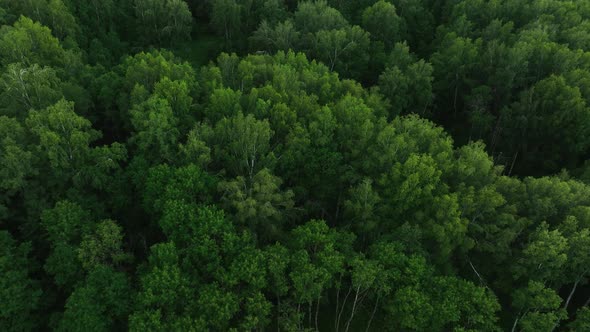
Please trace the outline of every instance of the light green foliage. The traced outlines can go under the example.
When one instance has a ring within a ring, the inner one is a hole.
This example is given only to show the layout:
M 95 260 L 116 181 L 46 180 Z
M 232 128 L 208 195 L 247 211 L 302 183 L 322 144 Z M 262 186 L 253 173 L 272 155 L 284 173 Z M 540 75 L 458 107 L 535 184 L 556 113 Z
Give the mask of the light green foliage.
M 425 242 L 429 245 L 436 243 L 438 260 L 442 262 L 457 246 L 461 246 L 467 229 L 467 221 L 461 217 L 456 194 L 448 194 L 446 186 L 440 181 L 441 171 L 437 168 L 433 159 L 428 156 L 423 156 L 412 154 L 404 164 L 397 163 L 379 182 L 379 186 L 383 188 L 383 202 L 389 202 L 389 206 L 384 206 L 386 216 L 392 216 L 400 222 L 405 221 L 421 224 Z M 391 228 L 396 226 L 385 223 L 383 226 Z
M 373 110 L 366 104 L 363 99 L 346 95 L 332 107 L 332 113 L 336 122 L 336 126 L 334 134 L 334 138 L 338 143 L 338 147 L 342 154 L 345 162 L 359 168 L 363 168 L 367 164 L 362 161 L 362 157 L 373 143 L 374 131 L 377 126 L 377 118 L 374 114 Z
M 256 120 L 251 114 L 244 116 L 241 112 L 230 118 L 224 118 L 219 121 L 214 128 L 214 137 L 212 137 L 213 153 L 215 160 L 221 163 L 230 175 L 245 176 L 250 182 L 258 172 L 266 167 L 271 167 L 273 162 L 274 157 L 270 145 L 270 140 L 273 134 L 269 124 L 268 120 Z
M 468 234 L 478 244 L 473 248 L 475 252 L 482 252 L 482 259 L 489 260 L 491 254 L 493 258 L 500 261 L 511 260 L 511 244 L 525 228 L 529 224 L 526 220 L 515 215 L 515 208 L 502 194 L 496 186 L 504 186 L 499 182 L 507 178 L 499 178 L 498 173 L 502 170 L 495 166 L 489 155 L 485 153 L 483 144 L 479 142 L 464 146 L 457 151 L 458 158 L 451 182 L 457 186 L 459 204 L 463 216 L 469 220 Z M 506 187 L 518 187 L 520 183 L 506 183 Z
M 389 171 L 390 166 L 397 162 L 403 162 L 407 160 L 411 154 L 426 154 L 433 158 L 438 167 L 441 171 L 445 171 L 450 168 L 451 163 L 449 159 L 453 152 L 453 143 L 451 138 L 439 127 L 437 127 L 431 122 L 414 115 L 411 116 L 395 118 L 391 123 L 386 126 L 377 134 L 376 141 L 370 148 L 371 153 L 377 162 L 370 166 L 374 169 L 372 174 L 378 174 Z
M 514 292 L 513 302 L 515 307 L 520 310 L 514 324 L 518 324 L 522 331 L 550 331 L 553 327 L 562 317 L 565 313 L 561 310 L 559 310 L 559 306 L 562 300 L 555 291 L 548 289 L 540 282 L 531 281 L 526 288 L 519 289 Z
M 84 269 L 90 271 L 99 266 L 103 265 L 116 267 L 130 260 L 131 256 L 122 250 L 123 242 L 123 236 L 121 227 L 111 220 L 106 220 L 97 224 L 94 234 L 84 236 L 78 250 L 78 257 Z
M 469 282 L 450 277 L 435 277 L 432 286 L 426 285 L 424 289 L 415 286 L 404 288 L 397 292 L 397 297 L 394 301 L 395 305 L 394 310 L 398 317 L 402 317 L 399 323 L 401 327 L 413 330 L 421 330 L 431 328 L 438 330 L 453 328 L 465 328 L 480 331 L 498 331 L 494 314 L 499 308 L 497 301 L 485 288 L 476 286 Z
M 69 64 L 65 63 L 67 53 L 60 45 L 58 40 L 51 35 L 51 30 L 32 20 L 26 17 L 22 17 L 11 26 L 3 26 L 0 30 L 0 63 L 6 66 L 11 63 L 22 62 L 26 67 L 35 64 L 62 67 Z
M 71 181 L 76 185 L 81 187 L 88 184 L 97 189 L 103 189 L 109 185 L 108 180 L 109 175 L 120 167 L 119 162 L 126 158 L 126 151 L 123 145 L 114 142 L 111 146 L 90 147 L 101 136 L 100 132 L 92 129 L 91 124 L 88 120 L 76 114 L 73 109 L 73 103 L 62 100 L 42 111 L 31 110 L 26 120 L 26 124 L 35 139 L 35 152 L 49 167 L 53 176 L 60 179 L 61 185 L 67 184 L 66 181 Z
M 62 100 L 42 111 L 31 111 L 27 119 L 27 124 L 33 133 L 38 137 L 40 145 L 43 149 L 52 167 L 58 169 L 75 169 L 83 162 L 89 149 L 89 144 L 100 137 L 99 133 L 91 128 L 91 123 L 86 119 L 75 114 L 73 107 L 73 103 Z
M 561 270 L 567 260 L 568 242 L 558 230 L 549 231 L 546 224 L 541 224 L 534 234 L 533 233 L 529 243 L 522 251 L 523 256 L 520 263 L 524 271 L 520 272 L 519 270 L 515 271 L 519 277 L 525 275 L 534 280 L 543 281 L 548 281 L 553 280 L 557 277 L 556 273 Z
M 293 269 L 290 275 L 293 283 L 295 299 L 300 303 L 308 303 L 318 298 L 335 280 L 336 275 L 342 272 L 344 261 L 344 256 L 338 249 L 346 246 L 346 242 L 342 243 L 337 243 L 340 241 L 346 241 L 346 237 L 334 230 L 330 230 L 324 221 L 318 220 L 313 220 L 297 228 L 292 231 L 293 250 L 292 259 Z
M 192 116 L 191 111 L 193 107 L 193 99 L 191 95 L 192 91 L 187 82 L 181 80 L 173 81 L 166 77 L 155 84 L 154 91 L 154 95 L 160 98 L 167 100 L 174 113 L 183 123 L 183 127 L 187 127 L 191 124 Z
M 477 286 L 471 282 L 451 277 L 444 277 L 434 282 L 439 290 L 442 289 L 442 296 L 437 299 L 442 305 L 442 309 L 437 311 L 443 320 L 451 321 L 450 325 L 463 328 L 479 331 L 499 331 L 496 314 L 500 308 L 498 301 L 492 292 L 484 287 Z
M 423 203 L 427 198 L 433 197 L 440 184 L 441 171 L 437 169 L 433 159 L 431 157 L 412 154 L 404 164 L 397 163 L 386 176 L 381 181 L 380 185 L 389 189 L 384 192 L 386 196 L 391 202 L 391 206 L 397 210 L 392 215 L 401 216 L 407 211 L 413 211 L 420 210 L 417 205 Z
M 145 329 L 153 329 L 157 330 L 178 324 L 182 324 L 178 321 L 184 320 L 182 316 L 177 316 L 176 312 L 185 310 L 191 306 L 189 279 L 180 272 L 178 253 L 173 243 L 162 243 L 152 247 L 149 259 L 150 271 L 141 277 L 141 291 L 136 298 L 137 304 L 143 310 L 134 312 L 130 317 L 129 328 L 133 331 L 139 331 Z
M 485 151 L 485 145 L 480 141 L 476 142 L 473 142 L 460 148 L 456 151 L 457 159 L 455 166 L 456 183 L 461 184 L 479 189 L 492 184 L 495 181 L 497 173 L 501 170 L 496 166 L 495 166 L 493 161 Z
M 370 253 L 370 259 L 377 269 L 371 288 L 376 301 L 383 301 L 381 307 L 388 315 L 386 321 L 392 328 L 413 330 L 417 331 L 432 328 L 439 330 L 458 328 L 462 327 L 480 331 L 498 331 L 495 314 L 500 307 L 494 295 L 484 287 L 479 287 L 470 282 L 458 278 L 437 276 L 433 274 L 433 270 L 421 256 L 409 256 L 403 253 L 403 247 L 396 243 L 389 243 L 381 242 L 372 246 Z M 363 269 L 363 273 L 368 273 L 368 269 Z M 379 302 L 375 302 L 376 309 Z
M 590 205 L 588 198 L 589 188 L 583 184 L 573 179 L 563 179 L 556 176 L 552 177 L 535 178 L 529 177 L 524 180 L 525 192 L 519 192 L 518 195 L 527 195 L 519 199 L 520 207 L 529 218 L 540 224 L 542 221 L 546 221 L 551 225 L 557 225 L 563 221 L 571 211 L 577 207 L 586 207 Z M 504 190 L 510 190 L 510 188 L 504 188 Z M 521 189 L 518 186 L 514 189 Z M 510 197 L 514 199 L 517 197 Z
M 175 116 L 167 100 L 155 97 L 151 97 L 147 101 L 136 106 L 130 111 L 131 115 L 131 122 L 134 128 L 133 136 L 130 139 L 130 143 L 137 147 L 138 154 L 146 157 L 146 159 L 153 159 L 157 161 L 169 162 L 174 160 L 176 156 L 176 147 L 178 143 L 179 132 L 177 128 L 178 120 Z
M 157 83 L 165 77 L 172 81 L 179 81 L 183 82 L 188 86 L 190 90 L 195 88 L 196 80 L 195 73 L 192 67 L 186 62 L 182 62 L 174 56 L 171 52 L 162 50 L 162 51 L 141 52 L 133 56 L 126 57 L 121 67 L 124 78 L 124 84 L 130 93 L 137 84 L 142 85 L 147 91 L 152 92 Z
M 240 89 L 240 85 L 241 77 L 236 75 L 237 70 L 239 74 L 238 67 L 240 62 L 240 58 L 234 53 L 229 54 L 223 53 L 218 56 L 217 60 L 217 64 L 216 68 L 208 68 L 214 72 L 209 75 L 212 77 L 206 77 L 214 82 L 208 82 L 205 84 L 218 88 L 217 84 L 223 84 L 223 86 L 236 90 Z
M 61 88 L 61 82 L 52 68 L 48 67 L 41 67 L 36 64 L 29 67 L 25 67 L 20 63 L 15 63 L 7 66 L 6 71 L 0 80 L 0 85 L 1 89 L 0 98 L 3 102 L 3 114 L 20 118 L 24 118 L 27 113 L 30 109 L 43 109 L 57 102 L 62 97 Z
M 590 269 L 588 269 L 588 256 L 584 254 L 590 247 L 590 231 L 584 225 L 586 221 L 584 219 L 577 210 L 578 217 L 569 215 L 559 227 L 560 231 L 564 237 L 566 237 L 568 243 L 567 262 L 567 269 L 565 269 L 568 281 L 573 281 L 574 283 L 584 281 Z M 583 221 L 580 222 L 578 218 Z
M 150 212 L 157 214 L 161 213 L 164 209 L 166 202 L 174 200 L 190 203 L 204 204 L 209 203 L 212 199 L 211 194 L 215 186 L 216 180 L 197 166 L 192 164 L 184 167 L 178 168 L 172 167 L 165 164 L 149 169 L 147 178 L 143 192 L 145 209 Z
M 247 329 L 251 329 L 265 324 L 271 307 L 259 292 L 265 285 L 265 279 L 262 253 L 253 247 L 247 234 L 236 234 L 232 224 L 225 219 L 222 212 L 209 208 L 198 208 L 194 205 L 172 200 L 166 206 L 166 210 L 160 224 L 172 243 L 154 246 L 150 261 L 150 270 L 144 275 L 142 290 L 139 296 L 141 310 L 146 312 L 132 314 L 131 326 L 151 326 L 155 317 L 162 317 L 163 324 L 172 324 L 179 317 L 190 317 L 210 328 L 226 329 L 232 326 Z M 197 282 L 201 287 L 194 287 Z
M 213 123 L 216 123 L 224 117 L 229 118 L 234 116 L 241 112 L 242 108 L 240 104 L 241 95 L 240 91 L 236 91 L 229 88 L 225 88 L 221 89 L 215 89 L 209 97 L 209 105 L 205 111 L 206 118 Z
M 27 181 L 27 177 L 34 174 L 35 170 L 32 163 L 33 155 L 26 147 L 27 140 L 25 131 L 21 124 L 15 119 L 4 116 L 0 116 L 0 137 L 2 137 L 0 144 L 0 187 L 5 195 L 9 196 L 25 188 Z
M 223 181 L 219 183 L 218 189 L 222 194 L 221 205 L 227 211 L 232 214 L 235 221 L 240 224 L 247 225 L 254 233 L 259 234 L 260 238 L 272 237 L 279 233 L 283 223 L 290 210 L 293 208 L 293 191 L 281 191 L 282 180 L 272 174 L 267 168 L 261 170 L 250 179 L 240 176 L 232 181 Z
M 205 170 L 212 160 L 211 155 L 211 149 L 204 140 L 211 137 L 213 130 L 208 125 L 198 124 L 188 133 L 185 144 L 179 144 L 179 149 L 182 156 L 181 160 L 187 163 L 192 163 L 199 166 Z

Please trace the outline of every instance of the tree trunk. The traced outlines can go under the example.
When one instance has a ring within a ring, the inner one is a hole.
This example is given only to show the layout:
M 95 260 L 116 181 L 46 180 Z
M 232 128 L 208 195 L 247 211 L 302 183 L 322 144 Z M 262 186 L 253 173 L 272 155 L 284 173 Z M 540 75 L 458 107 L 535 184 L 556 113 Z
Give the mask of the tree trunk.
M 453 105 L 454 109 L 454 113 L 456 117 L 457 108 L 457 104 L 458 90 L 458 83 L 459 85 L 458 78 L 458 73 L 456 73 L 456 84 L 454 94 L 454 103 Z
M 373 309 L 369 320 L 365 332 L 369 332 L 371 324 L 377 309 L 380 298 L 380 294 L 379 294 L 376 301 Z
M 516 319 L 515 320 L 511 330 L 511 332 L 515 332 L 518 322 L 520 318 L 520 311 L 519 314 L 518 314 Z
M 514 166 L 517 158 L 518 156 L 518 149 L 515 154 L 509 171 L 508 176 L 510 176 L 512 172 Z
M 355 298 L 353 302 L 353 306 L 351 312 L 351 314 L 348 320 L 346 325 L 345 332 L 348 332 L 350 325 L 355 314 L 356 307 L 358 302 L 358 298 L 360 291 L 360 286 L 358 286 L 356 291 Z
M 347 299 L 350 294 L 352 290 L 352 286 L 350 286 L 348 291 L 343 301 L 342 306 L 339 313 L 338 314 L 336 327 L 336 331 L 339 331 L 339 327 L 341 319 L 342 314 L 344 310 Z
M 302 330 L 302 319 L 300 319 L 300 309 L 301 305 L 302 304 L 298 303 L 297 308 L 297 318 L 298 322 L 299 330 Z
M 335 314 L 334 319 L 335 317 L 334 325 L 336 332 L 338 328 L 337 326 L 338 322 L 339 304 L 340 286 L 341 288 L 342 273 L 339 278 L 339 281 L 337 289 L 336 300 L 336 305 Z
M 572 298 L 574 294 L 581 279 L 580 277 L 575 283 L 564 305 L 564 308 L 566 311 Z
M 574 294 L 581 279 L 585 273 L 585 271 L 576 281 L 569 294 L 563 308 L 567 313 L 567 309 L 572 298 Z M 554 331 L 559 325 L 559 319 L 554 325 L 551 331 Z
M 332 59 L 331 60 L 330 71 L 332 72 L 334 68 L 336 59 L 337 57 L 337 50 L 335 47 L 334 51 L 334 55 Z
M 308 324 L 311 329 L 312 323 L 312 310 L 313 302 L 311 299 L 308 304 Z
M 334 224 L 335 226 L 338 222 L 338 221 L 340 209 L 342 195 L 342 191 L 339 191 L 339 192 L 336 209 L 335 213 Z
M 315 327 L 316 331 L 319 331 L 318 324 L 319 307 L 320 303 L 320 296 L 318 296 L 317 302 L 316 304 L 315 319 Z
M 471 267 L 479 279 L 483 286 L 484 284 L 485 286 L 485 283 L 483 279 L 476 269 L 475 268 L 470 259 L 468 259 L 468 261 Z
M 280 323 L 281 309 L 281 305 L 280 298 L 281 297 L 277 296 L 277 332 L 280 332 Z

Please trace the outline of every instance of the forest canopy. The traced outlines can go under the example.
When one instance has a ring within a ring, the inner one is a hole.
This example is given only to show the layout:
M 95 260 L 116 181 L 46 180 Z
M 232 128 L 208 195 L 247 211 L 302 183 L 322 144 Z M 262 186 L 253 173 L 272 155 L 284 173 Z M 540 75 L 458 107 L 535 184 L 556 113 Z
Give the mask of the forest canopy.
M 424 331 L 590 331 L 590 0 L 35 0 L 0 0 L 0 331 Z

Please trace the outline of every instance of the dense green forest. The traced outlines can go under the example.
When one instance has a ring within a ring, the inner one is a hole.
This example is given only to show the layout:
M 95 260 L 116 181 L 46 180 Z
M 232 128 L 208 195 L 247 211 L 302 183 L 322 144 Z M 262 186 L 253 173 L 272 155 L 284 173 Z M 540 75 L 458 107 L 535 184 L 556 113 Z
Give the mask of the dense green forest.
M 590 0 L 0 0 L 0 331 L 455 331 L 590 331 Z

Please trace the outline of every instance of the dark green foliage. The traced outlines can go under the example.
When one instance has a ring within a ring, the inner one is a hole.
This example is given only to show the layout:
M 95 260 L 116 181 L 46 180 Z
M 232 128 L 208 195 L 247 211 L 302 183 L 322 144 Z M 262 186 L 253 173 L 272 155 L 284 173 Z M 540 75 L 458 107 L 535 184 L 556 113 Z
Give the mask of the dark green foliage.
M 111 331 L 125 326 L 126 315 L 130 310 L 130 298 L 132 294 L 128 280 L 124 273 L 114 271 L 106 267 L 98 267 L 90 273 L 84 283 L 76 288 L 67 300 L 64 313 L 57 330 L 62 331 L 78 331 L 82 330 L 95 331 Z
M 590 231 L 590 0 L 465 0 L 120 0 L 0 0 L 0 331 L 268 331 L 585 331 L 589 329 Z
M 32 330 L 38 327 L 39 321 L 35 318 L 36 312 L 39 309 L 42 292 L 38 283 L 31 278 L 32 271 L 34 266 L 29 258 L 31 247 L 31 243 L 23 243 L 18 245 L 8 232 L 2 231 L 0 234 L 0 246 L 1 250 L 0 259 L 0 269 L 2 276 L 0 284 L 1 288 L 0 295 L 0 327 L 5 331 L 25 331 Z
M 167 0 L 163 1 L 143 0 L 133 0 L 133 6 L 135 11 L 135 15 L 137 30 L 137 36 L 147 44 L 159 46 L 184 40 L 190 39 L 192 27 L 192 17 L 186 2 L 182 0 Z

